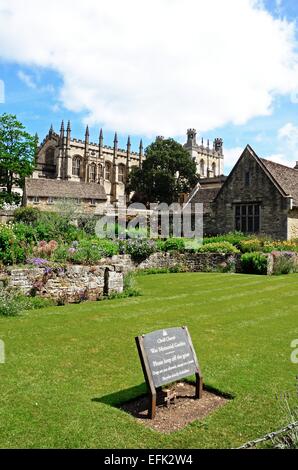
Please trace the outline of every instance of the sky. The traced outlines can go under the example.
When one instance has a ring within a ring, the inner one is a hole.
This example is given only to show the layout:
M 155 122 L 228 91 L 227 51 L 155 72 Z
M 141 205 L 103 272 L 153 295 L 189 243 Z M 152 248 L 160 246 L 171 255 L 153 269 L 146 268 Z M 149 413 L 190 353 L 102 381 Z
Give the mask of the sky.
M 71 121 L 72 137 L 83 138 L 88 123 L 92 141 L 97 142 L 100 128 L 104 129 L 105 145 L 112 145 L 115 131 L 117 131 L 121 148 L 126 146 L 127 136 L 131 136 L 133 150 L 137 151 L 140 139 L 148 146 L 159 134 L 185 143 L 187 128 L 196 128 L 199 141 L 220 137 L 224 139 L 225 173 L 227 175 L 247 144 L 251 145 L 258 155 L 292 167 L 298 159 L 298 0 L 89 0 L 51 0 L 50 4 L 44 0 L 0 0 L 0 113 L 15 113 L 31 134 L 37 133 L 42 141 L 51 126 L 59 133 L 61 120 Z

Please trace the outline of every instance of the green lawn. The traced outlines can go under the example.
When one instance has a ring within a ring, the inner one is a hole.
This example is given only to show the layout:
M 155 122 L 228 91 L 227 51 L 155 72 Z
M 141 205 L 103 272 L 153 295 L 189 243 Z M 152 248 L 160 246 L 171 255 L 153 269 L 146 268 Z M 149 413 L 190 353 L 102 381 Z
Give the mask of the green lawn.
M 298 373 L 297 365 L 290 363 L 291 341 L 298 337 L 298 310 L 297 297 L 298 275 L 265 277 L 211 273 L 213 274 L 176 274 L 141 276 L 137 278 L 137 284 L 144 294 L 140 297 L 44 309 L 13 318 L 0 318 L 0 337 L 6 344 L 6 364 L 0 366 L 0 448 L 175 448 L 234 447 L 278 428 L 285 420 L 281 405 L 275 398 L 275 392 L 295 391 L 295 377 Z M 196 421 L 181 431 L 168 435 L 162 435 L 135 422 L 133 418 L 117 408 L 118 404 L 145 391 L 142 372 L 134 340 L 134 336 L 163 328 L 188 325 L 199 360 L 206 384 L 219 390 L 233 395 L 234 399 L 201 422 Z

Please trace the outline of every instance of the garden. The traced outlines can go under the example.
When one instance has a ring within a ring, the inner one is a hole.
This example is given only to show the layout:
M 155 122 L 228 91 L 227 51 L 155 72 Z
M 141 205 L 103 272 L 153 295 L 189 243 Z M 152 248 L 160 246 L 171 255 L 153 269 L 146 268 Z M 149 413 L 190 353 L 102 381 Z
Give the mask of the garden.
M 79 448 L 225 448 L 238 447 L 249 441 L 281 428 L 293 420 L 286 406 L 296 407 L 297 365 L 291 363 L 291 342 L 298 337 L 297 316 L 297 275 L 265 276 L 211 273 L 135 275 L 136 288 L 143 292 L 140 297 L 114 299 L 107 302 L 89 302 L 61 307 L 51 306 L 40 310 L 26 311 L 16 317 L 0 317 L 0 336 L 5 345 L 5 364 L 0 364 L 0 448 Z M 228 402 L 204 419 L 195 421 L 180 431 L 165 434 L 149 429 L 121 408 L 123 404 L 146 393 L 142 370 L 134 340 L 135 336 L 170 327 L 188 325 L 203 375 L 206 389 L 229 397 Z
M 129 255 L 134 263 L 141 263 L 155 253 L 182 254 L 217 254 L 236 255 L 240 272 L 248 274 L 267 274 L 268 264 L 268 254 L 275 256 L 274 273 L 282 275 L 296 272 L 297 266 L 298 240 L 286 241 L 278 241 L 263 237 L 251 236 L 236 232 L 214 237 L 206 237 L 202 240 L 177 238 L 159 239 L 150 239 L 145 229 L 128 228 L 122 237 L 115 238 L 119 230 L 117 223 L 106 227 L 105 238 L 98 238 L 95 233 L 97 217 L 77 214 L 71 205 L 58 212 L 42 212 L 35 208 L 18 208 L 14 214 L 14 221 L 0 227 L 0 273 L 12 266 L 31 268 L 42 268 L 44 272 L 43 280 L 38 282 L 44 284 L 44 280 L 51 273 L 63 271 L 70 265 L 94 266 L 116 255 Z M 53 304 L 53 300 L 40 296 L 36 280 L 31 296 L 24 296 L 15 289 L 11 290 L 0 278 L 0 294 L 1 298 L 0 315 L 13 315 L 20 311 L 39 308 Z M 235 259 L 208 268 L 208 264 L 203 270 L 222 272 L 235 271 Z M 179 263 L 169 268 L 165 267 L 147 269 L 148 274 L 164 272 L 177 272 L 186 270 Z M 139 295 L 136 289 L 127 285 L 123 295 Z M 83 301 L 85 296 L 79 296 Z

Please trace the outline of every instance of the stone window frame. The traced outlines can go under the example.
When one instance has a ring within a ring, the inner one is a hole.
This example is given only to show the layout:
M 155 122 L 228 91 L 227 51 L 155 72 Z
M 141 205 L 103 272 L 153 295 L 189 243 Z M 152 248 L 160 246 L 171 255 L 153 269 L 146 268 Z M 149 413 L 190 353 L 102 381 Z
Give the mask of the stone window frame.
M 92 183 L 96 183 L 97 173 L 97 168 L 95 163 L 91 163 L 89 166 L 89 182 Z M 92 172 L 91 173 L 91 168 L 94 171 Z
M 261 202 L 249 202 L 245 203 L 234 203 L 234 230 L 249 234 L 260 233 L 261 229 L 261 224 L 262 206 Z
M 111 162 L 106 162 L 105 165 L 105 180 L 110 181 L 108 182 L 112 182 L 112 166 Z
M 126 169 L 125 165 L 122 163 L 121 162 L 118 166 L 118 180 L 119 182 L 124 184 L 125 183 Z
M 40 204 L 40 200 L 39 196 L 33 196 L 32 200 L 33 204 Z
M 77 155 L 73 157 L 72 162 L 72 176 L 80 177 L 81 176 L 81 172 L 82 160 L 80 156 Z M 74 165 L 78 163 L 76 162 L 80 163 L 78 165 Z
M 90 206 L 95 207 L 96 207 L 97 203 L 97 200 L 92 198 L 90 200 Z
M 203 177 L 205 176 L 205 163 L 204 159 L 201 159 L 200 162 L 200 176 Z
M 213 162 L 211 167 L 212 169 L 213 175 L 215 178 L 216 174 L 216 164 L 217 163 Z
M 45 154 L 45 165 L 50 167 L 54 167 L 55 165 L 55 147 L 51 146 L 50 146 L 46 149 Z M 50 151 L 51 153 L 50 158 L 49 155 Z
M 98 178 L 104 178 L 104 166 L 102 164 L 98 164 Z
M 53 205 L 54 203 L 54 197 L 49 196 L 47 200 L 47 204 L 49 205 Z

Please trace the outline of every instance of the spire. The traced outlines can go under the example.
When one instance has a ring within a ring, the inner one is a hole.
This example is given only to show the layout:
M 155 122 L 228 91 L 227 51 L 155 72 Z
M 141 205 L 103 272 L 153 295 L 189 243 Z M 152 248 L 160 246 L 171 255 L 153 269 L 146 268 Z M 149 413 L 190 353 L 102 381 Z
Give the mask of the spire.
M 54 130 L 53 131 L 53 126 L 52 123 L 49 131 L 49 137 L 52 137 Z
M 131 141 L 130 136 L 128 136 L 127 147 L 127 149 L 131 149 Z
M 89 127 L 87 124 L 86 128 L 85 137 L 85 150 L 87 153 L 89 144 L 90 138 L 89 140 L 90 135 L 89 131 Z
M 142 166 L 143 154 L 143 142 L 141 138 L 139 149 L 140 166 L 140 167 Z
M 118 136 L 116 131 L 114 141 L 114 145 L 115 147 L 117 143 L 118 145 Z
M 70 144 L 71 136 L 71 128 L 70 121 L 68 121 L 67 130 L 66 135 L 68 144 Z
M 101 127 L 100 131 L 99 140 L 99 146 L 102 147 L 103 145 L 103 131 Z
M 64 145 L 64 138 L 65 134 L 64 121 L 62 120 L 60 132 L 60 136 L 59 143 L 60 147 L 63 147 Z

